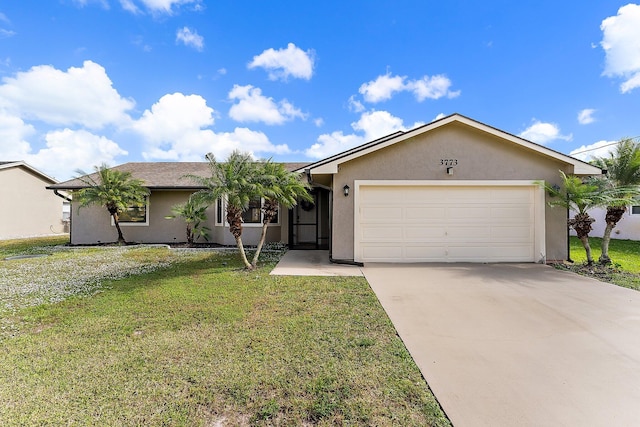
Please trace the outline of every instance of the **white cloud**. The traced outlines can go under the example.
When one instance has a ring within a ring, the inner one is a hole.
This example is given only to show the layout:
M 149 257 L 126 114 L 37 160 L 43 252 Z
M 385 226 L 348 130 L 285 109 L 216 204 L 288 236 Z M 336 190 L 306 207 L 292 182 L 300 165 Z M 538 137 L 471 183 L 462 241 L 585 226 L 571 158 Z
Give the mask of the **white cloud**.
M 181 93 L 166 94 L 148 110 L 144 112 L 141 118 L 133 123 L 133 129 L 145 137 L 148 141 L 157 142 L 167 142 L 179 139 L 185 133 L 214 125 L 214 110 L 206 105 L 206 100 L 198 95 L 185 95 Z
M 559 139 L 569 141 L 574 137 L 571 134 L 567 135 L 562 135 L 557 124 L 542 122 L 534 119 L 533 124 L 519 134 L 520 137 L 539 144 L 545 144 L 551 141 Z
M 403 120 L 390 114 L 388 111 L 373 111 L 363 113 L 358 121 L 351 124 L 351 127 L 356 131 L 360 131 L 364 133 L 364 138 L 367 142 L 390 134 L 400 130 L 407 130 L 403 125 Z
M 140 13 L 140 10 L 135 4 L 132 0 L 120 0 L 121 7 L 125 10 L 127 11 L 135 14 Z
M 583 109 L 578 113 L 578 117 L 577 118 L 579 123 L 585 125 L 583 124 L 588 124 L 592 123 L 596 120 L 593 116 L 596 110 L 594 109 Z
M 461 91 L 450 91 L 449 89 L 453 83 L 444 75 L 436 75 L 434 76 L 424 76 L 422 79 L 408 82 L 407 86 L 411 91 L 419 102 L 421 102 L 425 99 L 438 99 L 442 97 L 454 98 L 460 95 Z
M 314 123 L 316 127 L 322 127 L 324 124 L 324 119 L 322 118 L 317 118 L 313 120 L 313 124 Z
M 312 50 L 304 51 L 297 47 L 293 43 L 289 43 L 286 49 L 275 50 L 272 48 L 266 50 L 259 55 L 255 56 L 248 66 L 249 69 L 260 67 L 268 71 L 270 80 L 276 80 L 280 79 L 285 80 L 290 76 L 307 80 L 311 78 L 313 73 L 314 59 L 314 53 Z
M 388 73 L 385 75 L 378 76 L 377 79 L 361 85 L 359 89 L 359 93 L 362 94 L 365 100 L 370 103 L 376 103 L 390 99 L 396 92 L 406 90 L 405 79 L 406 81 L 406 76 L 392 76 Z
M 349 98 L 348 103 L 349 112 L 350 111 L 360 113 L 364 111 L 365 109 L 364 105 L 358 100 L 355 97 L 355 95 L 353 95 Z
M 405 131 L 409 129 L 404 126 L 403 120 L 390 114 L 388 111 L 372 111 L 363 113 L 358 121 L 351 124 L 351 126 L 355 131 L 363 133 L 363 135 L 351 134 L 346 135 L 341 131 L 337 131 L 330 134 L 323 134 L 318 137 L 318 142 L 305 150 L 305 156 L 313 158 L 323 158 L 349 149 L 362 144 L 390 134 L 399 131 Z M 421 125 L 424 123 L 414 123 L 413 128 Z
M 19 117 L 11 115 L 1 109 L 0 110 L 0 159 L 13 161 L 24 160 L 31 150 L 28 138 L 36 133 L 35 128 L 31 125 L 27 124 Z
M 233 119 L 240 122 L 263 122 L 270 125 L 278 125 L 297 118 L 306 119 L 306 115 L 296 108 L 285 99 L 277 103 L 272 98 L 263 96 L 260 88 L 249 85 L 244 86 L 234 85 L 228 96 L 230 100 L 239 101 L 231 107 L 228 115 Z
M 374 80 L 360 85 L 359 92 L 368 103 L 375 103 L 388 100 L 395 94 L 399 92 L 408 91 L 412 93 L 418 102 L 422 102 L 426 99 L 438 99 L 443 97 L 454 98 L 460 95 L 460 91 L 449 91 L 452 84 L 450 79 L 443 74 L 432 76 L 426 75 L 417 80 L 407 80 L 407 76 L 392 76 L 389 73 L 379 76 Z
M 0 28 L 0 38 L 9 38 L 17 34 L 16 33 L 16 32 L 2 28 Z
M 640 5 L 634 4 L 627 4 L 619 9 L 617 15 L 609 17 L 603 20 L 600 27 L 603 33 L 603 39 L 600 43 L 606 54 L 604 75 L 610 77 L 620 77 L 625 80 L 620 87 L 621 93 L 626 93 L 640 86 Z
M 192 5 L 194 10 L 202 10 L 202 0 L 138 0 L 148 10 L 153 13 L 158 13 L 170 15 L 178 8 L 184 5 Z M 140 9 L 133 0 L 120 0 L 121 7 L 126 10 L 133 13 L 140 13 Z
M 439 113 L 432 121 L 436 121 L 441 119 L 447 116 L 443 113 Z
M 69 173 L 78 169 L 91 171 L 94 166 L 103 163 L 114 164 L 117 157 L 128 155 L 127 151 L 123 150 L 117 143 L 103 136 L 95 135 L 85 130 L 72 130 L 67 128 L 50 132 L 46 134 L 46 147 L 34 154 L 27 156 L 26 161 L 40 170 L 44 171 L 60 180 L 66 180 L 73 176 Z
M 176 43 L 181 42 L 186 46 L 191 47 L 199 51 L 202 51 L 204 47 L 204 38 L 197 33 L 197 31 L 191 29 L 185 26 L 181 29 L 178 29 L 176 33 Z
M 583 161 L 589 161 L 596 157 L 608 157 L 610 153 L 614 152 L 616 147 L 617 141 L 609 141 L 604 140 L 588 145 L 584 145 L 577 148 L 570 152 L 569 155 Z
M 133 129 L 143 137 L 147 147 L 142 156 L 148 160 L 167 160 L 190 161 L 203 160 L 205 154 L 212 151 L 218 156 L 225 157 L 235 149 L 240 149 L 254 153 L 274 153 L 279 154 L 291 152 L 286 145 L 273 145 L 265 134 L 245 128 L 236 128 L 233 132 L 217 133 L 208 128 L 214 124 L 214 110 L 206 105 L 206 101 L 200 95 L 190 95 L 186 96 L 180 93 L 174 93 L 163 97 L 148 110 L 143 113 L 142 117 L 133 124 Z
M 93 129 L 98 129 L 110 124 L 120 125 L 126 123 L 129 118 L 126 112 L 134 107 L 133 100 L 122 98 L 114 88 L 103 67 L 91 61 L 85 61 L 81 68 L 71 67 L 65 72 L 48 65 L 34 66 L 29 71 L 17 73 L 15 77 L 5 77 L 0 88 L 0 107 L 4 106 L 9 111 L 22 118 L 39 120 L 49 124 L 66 126 L 79 125 Z

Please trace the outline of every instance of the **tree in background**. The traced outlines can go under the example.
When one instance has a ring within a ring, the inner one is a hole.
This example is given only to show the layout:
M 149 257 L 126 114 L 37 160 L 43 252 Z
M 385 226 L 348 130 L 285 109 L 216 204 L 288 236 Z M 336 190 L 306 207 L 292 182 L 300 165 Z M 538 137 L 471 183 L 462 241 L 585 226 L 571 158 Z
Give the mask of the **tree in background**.
M 612 231 L 623 216 L 631 202 L 640 195 L 638 188 L 640 184 L 640 143 L 628 137 L 619 141 L 614 151 L 607 157 L 597 158 L 591 162 L 596 166 L 608 172 L 602 179 L 603 188 L 618 191 L 621 197 L 617 203 L 612 203 L 606 206 L 606 214 L 605 218 L 606 226 L 603 235 L 601 246 L 602 252 L 598 262 L 605 264 L 610 264 L 609 247 Z
M 196 202 L 191 196 L 186 203 L 175 205 L 171 209 L 172 213 L 173 214 L 164 218 L 171 219 L 179 217 L 185 221 L 186 225 L 186 232 L 187 242 L 189 246 L 193 245 L 200 237 L 208 241 L 210 229 L 204 225 L 207 219 L 206 212 L 208 205 Z
M 109 168 L 108 164 L 104 164 L 94 167 L 96 173 L 89 175 L 80 170 L 76 171 L 80 176 L 77 178 L 89 187 L 74 192 L 74 201 L 78 201 L 80 207 L 92 205 L 100 205 L 105 207 L 113 219 L 118 235 L 118 243 L 126 244 L 119 222 L 119 214 L 133 206 L 144 206 L 149 192 L 141 180 L 133 178 L 130 172 L 125 172 Z

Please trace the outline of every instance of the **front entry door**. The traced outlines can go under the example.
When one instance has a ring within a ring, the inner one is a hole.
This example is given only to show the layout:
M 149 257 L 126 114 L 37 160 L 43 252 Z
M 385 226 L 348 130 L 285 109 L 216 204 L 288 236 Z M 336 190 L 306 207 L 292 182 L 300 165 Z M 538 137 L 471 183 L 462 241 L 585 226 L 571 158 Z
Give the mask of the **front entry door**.
M 314 198 L 312 202 L 301 201 L 290 212 L 289 242 L 292 249 L 328 249 L 329 245 L 329 192 L 323 189 L 318 188 L 314 188 L 311 192 Z

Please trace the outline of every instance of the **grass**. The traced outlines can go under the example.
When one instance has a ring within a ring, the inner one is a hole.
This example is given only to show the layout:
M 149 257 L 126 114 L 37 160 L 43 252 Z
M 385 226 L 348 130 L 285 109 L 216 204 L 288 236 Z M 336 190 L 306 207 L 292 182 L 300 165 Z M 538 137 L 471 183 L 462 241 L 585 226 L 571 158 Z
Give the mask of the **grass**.
M 133 258 L 141 265 L 157 265 L 153 270 L 101 280 L 100 293 L 69 295 L 62 302 L 28 305 L 0 315 L 17 319 L 21 326 L 15 334 L 0 339 L 0 425 L 22 425 L 156 425 L 205 426 L 268 425 L 289 426 L 312 425 L 444 426 L 450 425 L 364 278 L 269 276 L 270 262 L 254 272 L 243 272 L 233 253 L 200 252 L 180 258 L 174 251 L 142 248 L 127 251 L 125 258 Z M 89 249 L 53 252 L 47 258 L 23 259 L 20 263 L 39 263 L 60 257 L 73 267 L 77 258 L 98 256 Z M 21 249 L 0 244 L 0 255 L 30 250 L 29 244 Z M 15 269 L 18 261 L 0 261 L 0 268 Z
M 640 290 L 640 241 L 622 240 L 612 239 L 609 247 L 609 254 L 613 264 L 610 266 L 603 266 L 595 265 L 591 267 L 585 267 L 586 257 L 584 249 L 580 240 L 572 236 L 570 239 L 570 245 L 571 257 L 575 265 L 567 265 L 563 267 L 571 270 L 577 273 L 593 277 L 603 281 L 632 289 Z M 596 263 L 601 253 L 601 238 L 590 237 L 589 240 L 592 251 L 592 255 Z

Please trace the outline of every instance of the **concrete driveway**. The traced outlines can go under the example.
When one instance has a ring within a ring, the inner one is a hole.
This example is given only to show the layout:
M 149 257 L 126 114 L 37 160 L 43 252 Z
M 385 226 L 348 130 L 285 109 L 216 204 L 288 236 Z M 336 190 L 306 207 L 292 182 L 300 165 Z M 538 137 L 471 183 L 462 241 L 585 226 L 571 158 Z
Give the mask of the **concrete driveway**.
M 412 265 L 390 264 L 367 264 L 362 270 L 440 403 L 455 426 L 640 426 L 640 293 L 538 264 L 427 264 Z

